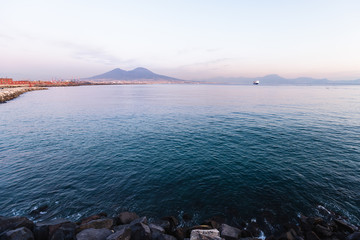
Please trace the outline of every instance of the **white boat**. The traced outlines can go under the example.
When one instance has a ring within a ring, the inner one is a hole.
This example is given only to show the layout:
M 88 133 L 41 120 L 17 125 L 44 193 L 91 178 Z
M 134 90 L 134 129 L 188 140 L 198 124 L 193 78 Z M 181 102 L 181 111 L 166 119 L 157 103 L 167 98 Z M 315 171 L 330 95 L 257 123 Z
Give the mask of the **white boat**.
M 253 85 L 257 85 L 261 82 L 258 80 L 254 81 L 253 80 Z

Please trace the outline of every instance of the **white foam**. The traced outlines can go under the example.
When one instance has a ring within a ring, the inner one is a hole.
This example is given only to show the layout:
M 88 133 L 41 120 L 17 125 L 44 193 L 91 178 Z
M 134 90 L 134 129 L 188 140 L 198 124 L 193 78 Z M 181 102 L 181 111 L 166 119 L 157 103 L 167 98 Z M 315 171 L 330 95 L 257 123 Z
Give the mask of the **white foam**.
M 265 240 L 266 238 L 266 237 L 263 231 L 260 230 L 260 234 L 258 238 L 262 240 Z

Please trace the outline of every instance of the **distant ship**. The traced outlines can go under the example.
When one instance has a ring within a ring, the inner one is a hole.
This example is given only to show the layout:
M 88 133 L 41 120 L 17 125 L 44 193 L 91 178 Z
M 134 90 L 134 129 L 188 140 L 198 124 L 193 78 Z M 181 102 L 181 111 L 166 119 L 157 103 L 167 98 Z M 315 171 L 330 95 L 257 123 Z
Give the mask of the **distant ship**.
M 259 85 L 260 81 L 259 83 L 259 80 L 255 80 L 257 81 L 253 81 L 253 85 Z

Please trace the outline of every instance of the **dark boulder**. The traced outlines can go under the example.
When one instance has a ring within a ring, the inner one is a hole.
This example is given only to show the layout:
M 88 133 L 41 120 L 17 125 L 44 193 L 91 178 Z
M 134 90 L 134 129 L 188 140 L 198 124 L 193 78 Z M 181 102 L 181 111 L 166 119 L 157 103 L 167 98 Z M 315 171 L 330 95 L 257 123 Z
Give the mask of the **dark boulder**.
M 7 231 L 0 235 L 0 239 L 3 240 L 34 240 L 34 236 L 32 232 L 32 231 L 25 227 L 21 227 L 14 230 L 11 230 Z
M 342 220 L 336 219 L 334 221 L 337 226 L 338 226 L 338 230 L 339 229 L 346 232 L 352 233 L 356 231 L 356 228 L 353 226 L 349 224 Z
M 346 240 L 360 240 L 360 232 L 355 232 L 351 234 L 346 237 Z
M 266 240 L 276 240 L 279 238 L 277 238 L 273 235 L 269 235 L 271 236 L 266 237 Z M 280 239 L 281 239 L 281 238 L 280 237 Z
M 165 220 L 169 222 L 170 224 L 170 228 L 173 229 L 178 225 L 179 225 L 179 222 L 176 217 L 172 216 L 166 216 L 168 217 L 163 217 L 162 220 Z
M 13 230 L 18 228 L 25 227 L 30 230 L 33 231 L 34 227 L 34 223 L 25 217 L 8 217 L 10 218 L 4 217 L 0 217 L 0 234 L 5 231 L 9 230 Z
M 77 226 L 75 223 L 69 222 L 70 223 L 65 223 L 60 226 L 53 234 L 51 238 L 51 240 L 72 240 L 75 238 Z
M 115 218 L 115 223 L 116 225 L 123 224 L 128 224 L 139 217 L 136 213 L 132 212 L 122 212 L 118 214 Z
M 79 222 L 78 223 L 79 225 L 87 223 L 94 220 L 100 219 L 108 216 L 107 215 L 107 214 L 103 212 L 101 212 L 101 213 L 90 216 L 83 219 Z
M 323 238 L 326 237 L 330 237 L 332 235 L 332 231 L 327 227 L 322 226 L 322 225 L 319 224 L 315 226 L 315 233 L 319 236 Z
M 306 234 L 306 240 L 320 240 L 320 238 L 316 235 L 317 234 L 312 231 L 308 232 Z
M 310 222 L 309 220 L 308 222 L 308 218 L 304 216 L 301 216 L 300 221 L 300 227 L 303 232 L 308 232 L 312 231 L 313 227 L 311 223 Z
M 131 229 L 129 228 L 123 228 L 123 229 L 112 234 L 107 237 L 106 240 L 130 240 L 131 238 Z
M 173 236 L 169 235 L 156 231 L 157 232 L 153 232 L 151 236 L 151 239 L 154 240 L 178 240 Z
M 131 221 L 129 225 L 133 225 L 141 223 L 146 224 L 147 224 L 147 217 L 141 217 L 136 219 L 132 221 Z
M 225 238 L 227 240 L 237 240 L 239 237 L 241 233 L 241 230 L 237 228 L 230 226 L 226 224 L 222 224 L 220 228 L 220 233 L 221 237 Z
M 112 234 L 112 233 L 113 232 L 108 229 L 97 229 L 89 228 L 91 229 L 86 229 L 80 232 L 76 235 L 76 239 L 79 240 L 106 240 L 107 237 Z
M 253 237 L 250 231 L 246 230 L 241 230 L 240 237 L 243 238 L 249 238 Z
M 285 233 L 282 234 L 280 238 L 280 239 L 287 240 L 297 240 L 298 238 L 297 234 L 295 230 L 291 228 L 292 229 L 290 229 Z
M 174 230 L 171 227 L 171 225 L 169 221 L 165 220 L 157 220 L 153 223 L 161 227 L 165 230 L 165 233 L 169 234 Z
M 67 220 L 61 219 L 57 219 L 55 220 L 40 222 L 36 223 L 34 230 L 35 239 L 40 240 L 46 240 L 51 239 L 52 236 L 58 228 L 60 228 L 63 224 L 67 223 L 71 223 Z
M 212 227 L 212 228 L 219 229 L 221 225 L 217 222 L 216 221 L 211 219 L 208 219 L 204 221 L 201 225 L 208 225 Z
M 147 219 L 146 217 L 142 217 L 134 220 L 130 223 L 131 235 L 131 240 L 150 240 L 151 238 L 151 231 L 148 225 L 147 224 Z
M 252 237 L 255 237 L 260 235 L 260 230 L 258 224 L 255 222 L 250 222 L 247 227 L 247 231 L 249 231 L 251 233 Z
M 124 224 L 126 225 L 122 225 L 114 226 L 113 229 L 115 232 L 122 231 L 124 231 L 126 229 L 130 229 L 131 225 L 129 224 Z
M 343 240 L 345 240 L 347 236 L 347 234 L 343 232 L 333 232 L 333 234 L 332 238 Z
M 190 237 L 190 233 L 191 233 L 190 229 L 185 227 L 180 227 L 182 228 L 178 228 L 173 231 L 171 235 L 175 236 L 175 238 L 179 240 L 184 240 L 182 239 L 186 238 Z
M 113 226 L 113 219 L 107 218 L 103 218 L 101 219 L 93 220 L 86 223 L 80 225 L 79 227 L 79 231 L 81 231 L 85 229 L 91 228 L 98 229 L 104 228 L 109 229 Z
M 325 220 L 319 217 L 310 217 L 306 220 L 314 227 L 319 224 L 325 226 L 326 224 L 326 222 L 324 221 Z
M 165 230 L 162 226 L 151 223 L 148 225 L 150 228 L 151 232 L 158 232 L 165 233 Z

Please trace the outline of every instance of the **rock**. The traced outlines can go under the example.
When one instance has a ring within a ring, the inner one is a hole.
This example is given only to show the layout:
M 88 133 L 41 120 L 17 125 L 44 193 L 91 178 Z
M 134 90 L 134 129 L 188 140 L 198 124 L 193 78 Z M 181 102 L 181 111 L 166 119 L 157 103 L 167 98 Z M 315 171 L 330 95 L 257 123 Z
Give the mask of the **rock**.
M 258 224 L 255 222 L 250 222 L 247 227 L 247 231 L 249 231 L 250 232 L 252 237 L 259 236 L 260 234 L 260 230 Z
M 25 217 L 8 217 L 10 218 L 4 217 L 0 217 L 0 234 L 5 231 L 9 230 L 13 230 L 18 228 L 25 227 L 30 230 L 32 231 L 34 228 L 34 223 Z
M 356 231 L 356 228 L 352 226 L 344 221 L 342 220 L 336 219 L 334 220 L 335 224 L 339 227 L 338 228 L 346 232 L 352 233 Z
M 206 230 L 194 229 L 196 230 L 192 230 L 191 233 L 190 240 L 221 240 L 220 233 L 217 229 Z
M 297 234 L 295 230 L 291 228 L 290 230 L 286 232 L 284 238 L 288 240 L 296 240 L 297 238 Z
M 75 223 L 69 222 L 70 223 L 65 223 L 60 226 L 53 234 L 51 238 L 51 240 L 71 240 L 75 238 L 77 225 Z
M 123 228 L 123 229 L 112 234 L 107 237 L 106 240 L 130 240 L 131 238 L 131 229 L 129 228 Z
M 67 220 L 63 219 L 57 219 L 55 220 L 40 222 L 36 223 L 34 230 L 34 233 L 35 239 L 40 240 L 46 240 L 51 239 L 52 236 L 56 230 L 66 223 L 71 223 Z
M 87 223 L 93 220 L 101 219 L 102 218 L 107 217 L 107 214 L 103 212 L 98 214 L 97 214 L 87 217 L 83 219 L 79 222 L 78 223 L 79 225 Z
M 332 238 L 341 239 L 341 240 L 345 240 L 347 236 L 348 235 L 343 232 L 333 232 L 333 234 Z
M 34 236 L 32 232 L 32 231 L 25 227 L 21 227 L 14 230 L 10 230 L 3 233 L 0 237 L 1 240 L 34 240 Z
M 208 225 L 212 227 L 213 228 L 218 229 L 220 228 L 220 224 L 214 220 L 208 219 L 209 220 L 205 220 L 201 225 Z
M 136 213 L 132 212 L 121 212 L 116 218 L 116 223 L 117 225 L 122 224 L 128 224 L 139 217 Z
M 151 231 L 148 225 L 147 224 L 147 219 L 146 217 L 142 217 L 134 220 L 130 223 L 131 235 L 131 240 L 150 240 L 151 238 Z
M 308 232 L 306 234 L 306 239 L 309 240 L 320 240 L 320 238 L 312 231 Z
M 315 232 L 318 236 L 323 237 L 330 237 L 332 235 L 332 231 L 330 229 L 319 224 L 315 226 Z
M 189 229 L 185 227 L 180 227 L 182 228 L 178 228 L 173 231 L 172 235 L 174 235 L 178 240 L 182 240 L 187 237 L 190 237 L 190 233 Z
M 276 236 L 271 235 L 267 237 L 266 236 L 266 240 L 276 240 L 279 239 L 274 237 Z M 281 238 L 280 237 L 280 239 L 281 239 Z
M 99 219 L 90 221 L 81 225 L 80 224 L 79 231 L 90 228 L 99 229 L 105 228 L 110 229 L 113 225 L 113 219 L 107 218 L 102 218 L 104 219 Z
M 130 229 L 131 225 L 129 224 L 124 224 L 126 225 L 122 225 L 114 226 L 113 229 L 115 232 L 120 231 L 122 231 L 126 229 Z
M 312 225 L 308 220 L 308 218 L 304 216 L 301 216 L 300 221 L 300 226 L 302 231 L 304 232 L 308 232 L 312 231 L 313 226 Z
M 163 228 L 167 234 L 171 233 L 172 231 L 171 225 L 169 221 L 165 220 L 156 220 L 154 224 L 155 224 Z
M 150 223 L 148 226 L 149 226 L 151 231 L 154 232 L 158 231 L 157 232 L 165 233 L 165 229 L 162 227 L 161 226 Z
M 77 240 L 106 240 L 107 237 L 112 234 L 112 230 L 111 232 L 110 230 L 105 228 L 101 229 L 96 229 L 90 228 L 82 231 L 77 234 L 76 237 Z
M 163 217 L 162 220 L 164 220 L 169 221 L 171 229 L 174 229 L 178 224 L 179 226 L 179 222 L 176 217 L 172 216 L 166 216 L 168 217 Z
M 173 236 L 169 235 L 156 231 L 157 232 L 153 232 L 151 236 L 151 239 L 154 240 L 178 240 Z
M 346 240 L 360 240 L 360 232 L 355 232 L 351 234 L 346 237 Z
M 142 217 L 138 218 L 130 222 L 130 225 L 134 225 L 140 223 L 147 224 L 147 217 Z
M 233 227 L 230 226 L 226 224 L 222 224 L 220 228 L 221 233 L 220 235 L 227 240 L 234 240 L 238 239 L 241 233 L 241 230 L 237 228 Z
M 206 225 L 197 225 L 192 227 L 191 226 L 191 230 L 199 229 L 202 230 L 208 230 L 214 228 L 212 226 Z
M 250 231 L 246 230 L 241 230 L 240 237 L 243 238 L 249 238 L 253 237 Z
M 325 221 L 323 219 L 319 217 L 309 217 L 307 221 L 312 225 L 315 226 L 319 224 L 324 225 L 326 225 Z

